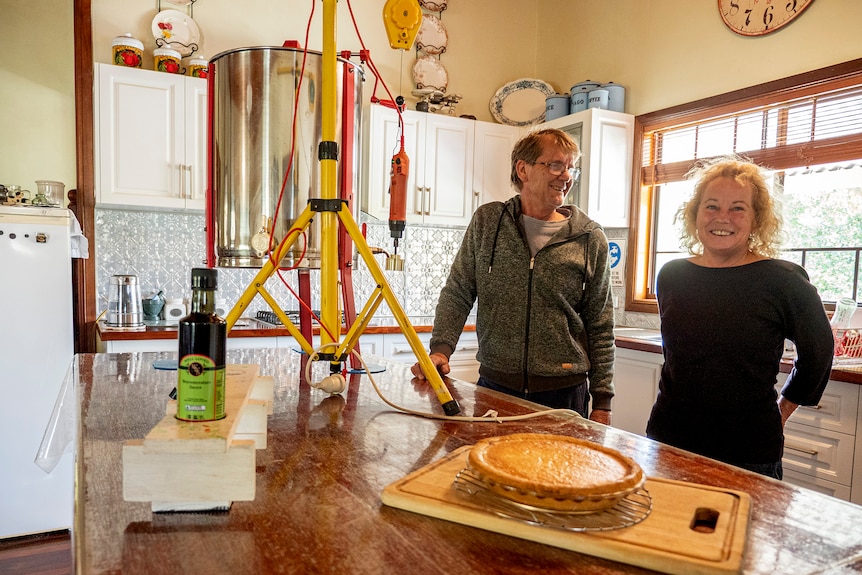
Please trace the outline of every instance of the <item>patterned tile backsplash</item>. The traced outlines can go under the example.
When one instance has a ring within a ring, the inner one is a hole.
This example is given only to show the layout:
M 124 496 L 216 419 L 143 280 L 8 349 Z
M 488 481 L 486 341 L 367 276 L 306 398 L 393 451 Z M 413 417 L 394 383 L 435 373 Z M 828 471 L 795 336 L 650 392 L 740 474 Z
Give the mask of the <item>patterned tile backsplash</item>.
M 190 298 L 190 269 L 204 265 L 206 254 L 205 215 L 197 213 L 130 211 L 97 208 L 95 248 L 97 284 L 97 308 L 101 311 L 107 308 L 109 278 L 116 274 L 137 275 L 143 297 L 161 289 L 167 298 Z M 408 226 L 399 244 L 399 254 L 405 258 L 404 271 L 384 271 L 384 275 L 403 309 L 409 317 L 433 317 L 437 299 L 463 236 L 463 229 L 432 227 Z M 224 299 L 230 310 L 258 272 L 258 268 L 219 268 L 218 298 Z M 376 283 L 361 258 L 357 258 L 353 279 L 356 304 L 360 309 L 375 288 Z M 392 244 L 387 225 L 374 221 L 367 222 L 367 245 L 392 252 Z M 275 278 L 271 276 L 266 288 L 284 310 L 297 310 L 296 297 Z M 320 283 L 319 270 L 311 270 L 312 308 L 320 308 Z M 268 304 L 257 295 L 243 315 L 252 316 L 259 310 L 270 310 Z M 374 317 L 388 324 L 394 315 L 385 302 L 378 309 Z M 293 271 L 281 274 L 293 291 L 298 294 L 298 273 Z M 381 268 L 385 269 L 385 254 L 376 255 Z
M 137 275 L 143 296 L 162 289 L 166 298 L 190 298 L 190 269 L 204 265 L 206 250 L 205 217 L 202 213 L 136 211 L 96 208 L 96 239 L 90 244 L 95 246 L 97 293 L 97 307 L 100 312 L 107 308 L 109 278 L 117 273 Z M 384 271 L 384 275 L 402 307 L 414 324 L 431 324 L 437 300 L 464 233 L 463 228 L 453 228 L 409 225 L 399 245 L 399 254 L 404 257 L 404 271 Z M 228 310 L 234 305 L 258 272 L 257 268 L 219 268 L 219 298 L 224 300 Z M 353 277 L 356 306 L 361 309 L 377 285 L 362 259 L 358 258 Z M 392 252 L 392 245 L 387 224 L 367 218 L 367 245 Z M 299 310 L 295 296 L 272 276 L 267 283 L 267 289 L 284 310 Z M 617 309 L 617 324 L 657 328 L 657 317 L 651 314 L 626 314 L 621 304 Z M 312 307 L 319 310 L 320 294 L 319 270 L 310 270 Z M 374 323 L 393 324 L 393 314 L 385 301 L 374 315 Z M 259 310 L 269 311 L 269 305 L 257 295 L 243 315 L 252 316 Z M 294 293 L 298 293 L 298 273 L 293 271 L 281 274 Z M 627 229 L 607 229 L 610 239 L 627 237 Z M 623 287 L 616 287 L 613 292 L 620 302 L 624 301 Z M 385 269 L 385 254 L 376 255 L 381 268 Z M 366 219 L 361 215 L 360 224 Z

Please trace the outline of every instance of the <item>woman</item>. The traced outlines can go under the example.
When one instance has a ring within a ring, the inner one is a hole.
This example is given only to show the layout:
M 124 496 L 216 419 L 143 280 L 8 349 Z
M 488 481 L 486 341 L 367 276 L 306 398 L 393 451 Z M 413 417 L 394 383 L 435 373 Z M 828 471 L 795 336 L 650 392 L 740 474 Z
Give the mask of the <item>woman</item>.
M 803 267 L 775 258 L 781 221 L 759 167 L 736 156 L 702 164 L 690 174 L 697 180 L 693 196 L 679 211 L 676 218 L 683 221 L 682 243 L 693 257 L 668 262 L 662 269 L 656 283 L 665 361 L 656 400 L 647 427 L 648 437 L 778 479 L 782 478 L 783 426 L 798 405 L 817 404 L 831 374 L 833 343 L 829 322 L 817 292 Z M 774 386 L 786 338 L 794 342 L 799 356 L 778 398 Z

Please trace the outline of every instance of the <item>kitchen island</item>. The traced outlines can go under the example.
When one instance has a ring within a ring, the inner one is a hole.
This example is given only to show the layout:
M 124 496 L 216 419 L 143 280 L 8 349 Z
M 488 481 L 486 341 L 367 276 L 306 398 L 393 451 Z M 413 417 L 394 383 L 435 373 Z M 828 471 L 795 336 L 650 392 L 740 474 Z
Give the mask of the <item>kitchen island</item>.
M 402 414 L 382 402 L 367 375 L 350 375 L 344 396 L 329 396 L 301 381 L 304 356 L 291 350 L 228 350 L 228 363 L 260 365 L 260 374 L 275 377 L 273 414 L 269 416 L 267 447 L 257 451 L 255 500 L 234 502 L 229 512 L 153 514 L 149 503 L 123 501 L 122 447 L 125 440 L 143 438 L 163 417 L 168 394 L 175 384 L 176 372 L 153 369 L 154 361 L 175 359 L 175 353 L 82 354 L 76 357 L 78 416 L 76 510 L 73 536 L 76 573 L 167 573 L 440 573 L 648 573 L 643 569 L 401 510 L 381 504 L 381 492 L 388 485 L 466 445 L 485 437 L 521 432 L 554 433 L 587 439 L 614 448 L 638 461 L 648 476 L 674 479 L 746 492 L 751 497 L 751 515 L 743 566 L 744 573 L 862 573 L 862 539 L 858 536 L 862 507 L 719 463 L 630 433 L 574 417 L 548 416 L 515 423 L 466 423 L 434 420 Z M 436 397 L 424 384 L 411 380 L 408 365 L 370 356 L 369 361 L 387 369 L 373 377 L 388 400 L 414 410 L 442 413 Z M 540 411 L 541 407 L 452 379 L 449 386 L 464 415 L 482 415 L 492 408 L 502 416 Z M 314 365 L 314 372 L 323 375 L 326 365 Z

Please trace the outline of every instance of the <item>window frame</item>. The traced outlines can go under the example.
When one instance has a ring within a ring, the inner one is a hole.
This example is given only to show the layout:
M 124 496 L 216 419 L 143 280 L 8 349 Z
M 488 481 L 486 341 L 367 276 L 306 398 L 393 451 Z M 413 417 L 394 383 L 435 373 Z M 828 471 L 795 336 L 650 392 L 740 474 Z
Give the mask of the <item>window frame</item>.
M 655 193 L 651 183 L 655 181 L 644 161 L 644 136 L 659 129 L 704 121 L 713 118 L 799 98 L 820 96 L 834 91 L 862 85 L 862 58 L 684 104 L 635 117 L 632 189 L 627 261 L 631 262 L 626 271 L 625 308 L 626 312 L 658 313 L 657 304 L 647 285 L 652 274 L 650 270 L 654 264 L 654 215 Z M 744 153 L 755 162 L 776 170 L 789 168 L 787 157 L 801 153 L 811 157 L 811 164 L 827 163 L 842 159 L 849 153 L 856 153 L 862 159 L 862 137 L 855 135 L 833 139 L 830 146 L 823 149 L 812 149 L 809 143 L 784 146 L 777 155 L 775 149 L 759 150 Z M 664 165 L 660 169 L 683 175 L 694 165 L 693 160 Z

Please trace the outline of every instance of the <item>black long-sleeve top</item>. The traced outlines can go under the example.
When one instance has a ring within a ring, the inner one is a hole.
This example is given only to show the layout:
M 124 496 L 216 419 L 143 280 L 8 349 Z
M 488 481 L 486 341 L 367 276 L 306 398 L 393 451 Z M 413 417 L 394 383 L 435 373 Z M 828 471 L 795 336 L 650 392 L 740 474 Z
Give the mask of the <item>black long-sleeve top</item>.
M 829 322 L 816 289 L 803 268 L 788 261 L 766 259 L 742 266 L 727 268 L 701 267 L 687 260 L 675 260 L 662 267 L 657 283 L 664 358 L 658 396 L 648 424 L 647 433 L 651 438 L 730 463 L 771 463 L 780 460 L 783 450 L 783 433 L 775 388 L 785 338 L 795 342 L 798 358 L 781 392 L 788 401 L 803 405 L 813 405 L 818 402 L 829 379 L 833 355 L 833 341 Z

